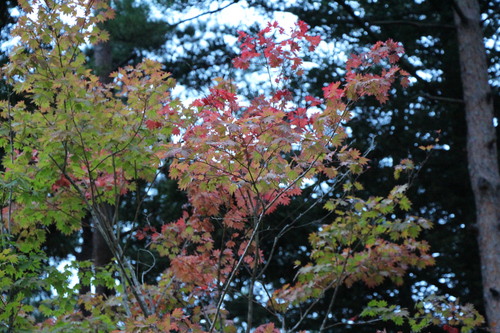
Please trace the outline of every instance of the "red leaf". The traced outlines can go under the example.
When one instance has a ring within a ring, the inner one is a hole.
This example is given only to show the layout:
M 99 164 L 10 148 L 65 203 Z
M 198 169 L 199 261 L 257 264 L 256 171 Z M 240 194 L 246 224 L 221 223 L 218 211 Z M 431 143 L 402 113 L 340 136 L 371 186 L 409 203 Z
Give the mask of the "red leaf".
M 315 47 L 318 46 L 321 41 L 321 36 L 306 36 L 306 39 L 311 43 L 310 51 L 314 51 Z M 311 47 L 312 47 L 314 48 L 311 49 Z
M 403 77 L 402 79 L 401 77 L 400 83 L 402 87 L 407 88 L 409 86 L 410 82 L 409 78 L 407 77 Z
M 305 97 L 305 101 L 308 102 L 310 102 L 312 107 L 322 104 L 323 101 L 322 100 L 309 95 Z
M 201 99 L 198 99 L 194 100 L 191 104 L 191 106 L 196 107 L 200 107 L 204 106 L 204 104 Z
M 143 231 L 139 230 L 137 232 L 136 230 L 135 237 L 139 240 L 143 240 L 146 236 L 146 235 Z
M 446 324 L 443 326 L 443 330 L 444 330 L 449 333 L 459 333 L 459 330 L 456 328 Z
M 343 96 L 344 92 L 344 90 L 343 89 L 339 89 L 340 82 L 334 82 L 323 88 L 324 96 L 327 99 L 339 99 Z
M 181 319 L 183 315 L 183 309 L 179 308 L 175 308 L 172 312 L 171 316 L 174 318 L 179 319 Z
M 52 189 L 54 191 L 58 190 L 59 188 L 66 187 L 66 188 L 70 186 L 71 184 L 67 178 L 63 175 L 61 174 L 59 179 L 53 184 Z
M 351 71 L 354 68 L 358 68 L 362 63 L 361 58 L 357 55 L 351 54 L 351 55 L 347 61 L 346 66 L 347 71 Z
M 161 122 L 150 120 L 149 119 L 145 121 L 146 127 L 151 130 L 161 128 L 162 126 Z

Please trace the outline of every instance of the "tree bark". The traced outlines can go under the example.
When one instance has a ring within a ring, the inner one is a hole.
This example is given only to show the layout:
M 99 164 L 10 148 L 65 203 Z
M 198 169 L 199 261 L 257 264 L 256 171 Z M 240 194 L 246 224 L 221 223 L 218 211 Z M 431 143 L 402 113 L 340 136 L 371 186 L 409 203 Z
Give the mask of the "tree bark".
M 488 69 L 485 50 L 480 22 L 480 12 L 477 0 L 454 0 L 454 13 L 459 49 L 461 77 L 467 124 L 467 145 L 469 174 L 475 200 L 476 212 L 476 221 L 478 229 L 478 240 L 480 253 L 482 278 L 486 315 L 491 332 L 500 332 L 500 185 L 500 181 L 496 135 L 493 121 L 494 111 L 491 89 L 488 82 Z

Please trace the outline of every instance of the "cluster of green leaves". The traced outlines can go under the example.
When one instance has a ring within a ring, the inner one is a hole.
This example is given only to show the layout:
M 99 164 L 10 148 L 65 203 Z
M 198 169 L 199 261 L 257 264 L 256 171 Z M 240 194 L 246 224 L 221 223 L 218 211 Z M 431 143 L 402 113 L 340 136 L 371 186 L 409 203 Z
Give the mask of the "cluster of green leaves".
M 456 302 L 451 302 L 443 297 L 435 296 L 428 296 L 416 305 L 416 310 L 414 314 L 410 315 L 409 311 L 401 308 L 395 305 L 388 305 L 387 301 L 379 300 L 374 300 L 369 303 L 360 316 L 363 317 L 375 317 L 380 318 L 385 321 L 391 321 L 400 326 L 407 321 L 413 331 L 419 332 L 430 325 L 443 326 L 444 331 L 458 333 L 458 329 L 453 326 L 461 326 L 461 332 L 467 332 L 483 323 L 484 318 L 475 311 L 470 304 L 465 305 L 461 305 Z M 443 321 L 449 323 L 443 325 Z
M 26 1 L 20 3 L 24 13 L 12 33 L 21 39 L 9 56 L 9 61 L 2 69 L 3 76 L 22 100 L 14 104 L 7 100 L 0 102 L 2 122 L 0 145 L 4 150 L 2 181 L 4 192 L 2 207 L 3 232 L 16 236 L 15 248 L 25 253 L 38 250 L 46 239 L 48 227 L 53 225 L 65 235 L 80 230 L 82 217 L 90 213 L 96 222 L 95 227 L 105 237 L 117 260 L 122 260 L 123 251 L 119 241 L 121 229 L 113 229 L 118 214 L 109 217 L 102 204 L 109 203 L 119 207 L 120 196 L 135 187 L 135 181 L 142 180 L 152 182 L 158 176 L 166 141 L 178 130 L 165 120 L 165 115 L 175 106 L 168 93 L 174 82 L 157 62 L 146 60 L 135 67 L 125 67 L 113 74 L 113 83 L 103 84 L 85 66 L 85 57 L 80 48 L 84 42 L 96 43 L 106 40 L 107 34 L 99 29 L 98 24 L 113 16 L 113 12 L 108 10 L 105 1 L 45 1 L 33 3 Z M 120 274 L 130 277 L 132 270 L 122 263 Z M 139 296 L 139 282 L 129 278 L 135 289 L 135 295 Z M 169 118 L 174 120 L 176 113 Z
M 334 222 L 323 227 L 321 231 L 310 235 L 310 241 L 313 246 L 311 257 L 315 262 L 300 269 L 298 273 L 299 284 L 303 295 L 297 298 L 297 290 L 286 289 L 285 295 L 293 292 L 294 302 L 322 293 L 327 286 L 334 287 L 339 284 L 344 284 L 350 288 L 356 281 L 362 281 L 370 287 L 378 286 L 387 278 L 398 284 L 402 284 L 402 277 L 408 268 L 412 266 L 423 268 L 435 262 L 428 252 L 428 246 L 426 242 L 416 240 L 422 229 L 427 229 L 431 227 L 431 223 L 427 220 L 412 216 L 408 216 L 403 219 L 391 219 L 397 206 L 407 211 L 409 202 L 404 193 L 406 186 L 398 186 L 393 189 L 387 198 L 375 197 L 366 200 L 350 195 L 344 198 L 331 200 L 324 206 L 335 212 L 336 217 Z M 354 183 L 355 187 L 361 188 L 360 183 Z
M 69 271 L 59 272 L 56 267 L 46 265 L 47 259 L 44 253 L 40 251 L 30 251 L 25 253 L 17 249 L 16 245 L 5 235 L 1 235 L 0 267 L 0 291 L 1 295 L 0 312 L 0 321 L 2 330 L 7 329 L 13 330 L 33 328 L 33 323 L 41 317 L 58 316 L 73 311 L 76 300 L 72 288 L 67 284 L 71 274 Z M 60 296 L 56 299 L 46 298 L 37 304 L 29 301 L 40 296 L 40 292 L 47 294 L 56 293 Z
M 95 24 L 113 16 L 111 11 L 102 11 L 90 20 L 90 5 L 86 1 L 71 3 L 48 1 L 36 9 L 26 2 L 21 5 L 28 15 L 21 17 L 14 33 L 22 39 L 11 54 L 9 62 L 2 71 L 17 92 L 29 98 L 30 105 L 22 101 L 14 105 L 2 101 L 2 117 L 6 120 L 2 129 L 1 146 L 8 152 L 3 161 L 5 169 L 1 179 L 5 184 L 16 183 L 6 206 L 16 203 L 16 217 L 9 217 L 10 228 L 25 232 L 26 246 L 36 247 L 43 239 L 43 233 L 37 233 L 29 221 L 48 225 L 55 222 L 61 232 L 70 233 L 80 228 L 80 219 L 85 213 L 85 209 L 104 202 L 113 203 L 132 187 L 135 179 L 154 179 L 162 160 L 156 155 L 161 153 L 165 142 L 175 129 L 167 124 L 159 129 L 156 119 L 164 119 L 164 107 L 169 99 L 169 90 L 174 83 L 165 72 L 160 72 L 161 64 L 147 60 L 135 67 L 126 67 L 113 74 L 114 82 L 104 86 L 85 66 L 85 57 L 79 48 L 84 41 L 96 43 L 107 37 Z M 65 23 L 61 15 L 73 16 L 76 22 Z

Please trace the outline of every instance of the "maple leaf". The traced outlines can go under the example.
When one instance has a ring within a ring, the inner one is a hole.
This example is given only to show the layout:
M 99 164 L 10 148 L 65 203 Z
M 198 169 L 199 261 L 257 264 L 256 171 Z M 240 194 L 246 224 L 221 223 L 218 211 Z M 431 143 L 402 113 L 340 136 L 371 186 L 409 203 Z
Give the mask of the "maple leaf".
M 175 135 L 180 135 L 181 132 L 180 131 L 179 127 L 176 127 L 172 128 L 172 134 Z
M 266 56 L 268 57 L 271 68 L 275 68 L 280 66 L 283 62 L 283 59 L 277 56 L 273 53 L 269 52 L 267 52 Z
M 149 119 L 145 121 L 146 127 L 151 130 L 161 128 L 162 126 L 161 122 L 150 120 Z
M 171 315 L 172 317 L 177 319 L 181 319 L 184 313 L 183 309 L 179 308 L 175 308 L 172 312 Z
M 322 100 L 309 95 L 308 94 L 305 98 L 306 103 L 307 102 L 310 102 L 312 107 L 322 104 L 323 102 Z
M 353 69 L 357 68 L 362 65 L 363 62 L 362 61 L 360 56 L 353 54 L 352 53 L 347 61 L 346 66 L 347 71 L 349 72 Z
M 443 326 L 443 330 L 449 333 L 458 333 L 459 331 L 460 330 L 452 326 L 446 324 Z
M 318 46 L 322 39 L 321 40 L 321 36 L 306 36 L 307 42 L 308 40 L 311 45 L 309 48 L 309 51 L 314 51 L 317 46 Z
M 269 324 L 265 324 L 261 325 L 255 329 L 255 333 L 280 333 L 280 330 L 275 328 L 274 322 Z
M 400 83 L 403 88 L 407 88 L 410 84 L 410 81 L 408 77 L 402 77 L 400 81 Z
M 143 240 L 146 236 L 146 235 L 143 231 L 139 230 L 138 229 L 135 233 L 135 237 L 139 240 Z
M 340 83 L 341 82 L 333 82 L 328 85 L 328 86 L 323 88 L 324 95 L 325 99 L 339 99 L 344 95 L 344 91 L 343 89 L 339 89 Z
M 52 185 L 52 190 L 55 191 L 56 191 L 61 188 L 66 188 L 70 186 L 71 184 L 69 180 L 65 176 L 61 174 L 59 179 Z

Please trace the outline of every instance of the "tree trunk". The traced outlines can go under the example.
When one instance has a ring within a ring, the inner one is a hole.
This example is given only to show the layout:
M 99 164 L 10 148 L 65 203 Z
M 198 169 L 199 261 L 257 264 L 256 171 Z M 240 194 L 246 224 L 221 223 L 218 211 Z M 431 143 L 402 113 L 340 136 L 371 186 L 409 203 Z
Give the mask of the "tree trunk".
M 109 76 L 113 69 L 112 60 L 112 50 L 110 40 L 102 42 L 94 46 L 94 59 L 96 71 L 99 77 L 99 81 L 103 83 L 110 83 L 112 79 Z
M 92 259 L 93 261 L 94 267 L 96 270 L 104 268 L 111 263 L 113 256 L 112 252 L 106 241 L 95 224 L 100 222 L 94 220 L 93 223 L 94 224 L 92 241 L 93 245 Z M 110 223 L 113 221 L 113 215 L 114 207 L 108 204 L 102 203 L 99 208 L 103 211 L 106 220 Z M 95 291 L 97 295 L 102 295 L 109 296 L 115 294 L 115 290 L 102 285 L 97 285 Z
M 99 77 L 99 81 L 104 84 L 112 82 L 110 75 L 113 69 L 112 60 L 112 50 L 110 40 L 95 45 L 94 50 L 94 57 L 96 72 Z M 93 247 L 92 260 L 96 269 L 104 268 L 106 266 L 111 262 L 113 255 L 108 245 L 95 224 L 99 221 L 93 221 L 94 226 L 92 239 Z M 101 208 L 110 222 L 114 220 L 112 217 L 114 210 L 110 205 L 105 204 L 101 204 Z M 95 292 L 99 295 L 104 295 L 108 296 L 114 294 L 114 290 L 98 285 Z
M 93 253 L 93 249 L 92 240 L 93 234 L 91 224 L 91 217 L 88 213 L 82 220 L 81 224 L 82 226 L 82 241 L 81 252 L 76 254 L 76 259 L 79 261 L 87 261 L 92 259 Z M 84 295 L 90 292 L 90 286 L 80 283 L 79 295 Z M 80 310 L 85 317 L 89 316 L 91 315 L 90 311 L 86 310 L 84 304 L 80 304 Z M 83 274 L 88 270 L 85 268 L 79 268 L 79 274 Z
M 467 126 L 467 146 L 469 175 L 475 199 L 482 278 L 486 315 L 491 332 L 500 332 L 500 186 L 500 180 L 496 137 L 495 128 L 493 123 L 494 111 L 491 91 L 488 81 L 488 70 L 482 32 L 480 25 L 480 12 L 477 0 L 456 0 L 454 4 L 454 13 L 459 49 L 461 77 L 465 106 Z

